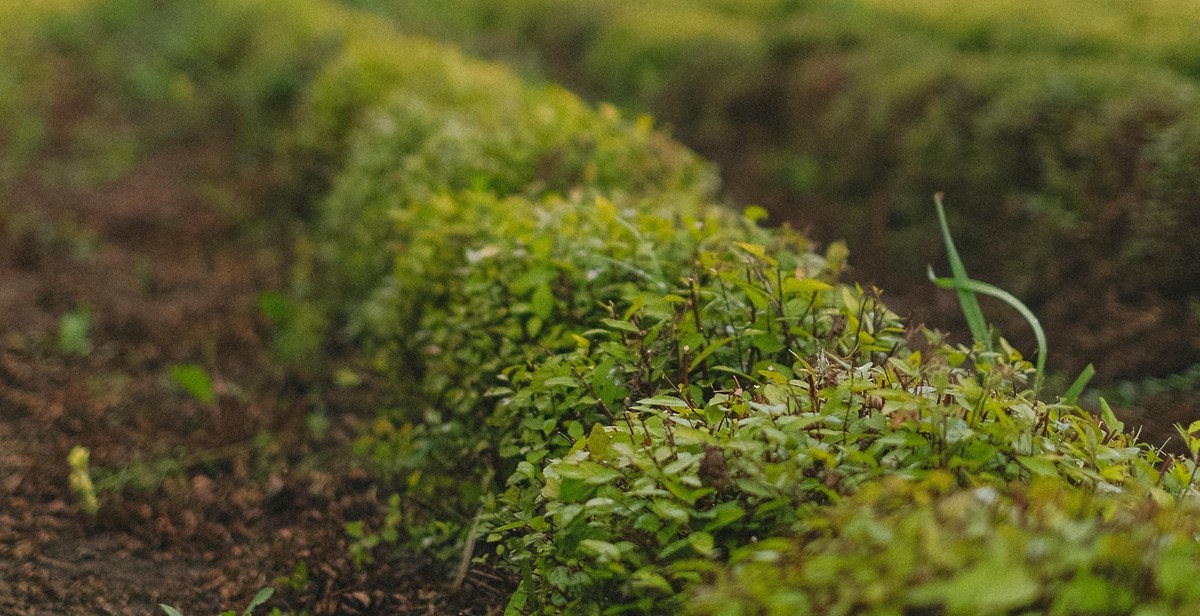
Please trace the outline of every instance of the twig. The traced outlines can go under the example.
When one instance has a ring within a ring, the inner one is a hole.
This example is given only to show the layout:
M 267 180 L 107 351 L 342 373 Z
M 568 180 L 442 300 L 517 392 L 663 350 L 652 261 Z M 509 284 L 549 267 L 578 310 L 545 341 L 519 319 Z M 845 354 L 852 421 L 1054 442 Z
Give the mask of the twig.
M 476 532 L 483 510 L 481 506 L 474 517 L 470 528 L 456 575 L 451 586 L 454 591 L 459 590 L 467 574 L 477 539 Z

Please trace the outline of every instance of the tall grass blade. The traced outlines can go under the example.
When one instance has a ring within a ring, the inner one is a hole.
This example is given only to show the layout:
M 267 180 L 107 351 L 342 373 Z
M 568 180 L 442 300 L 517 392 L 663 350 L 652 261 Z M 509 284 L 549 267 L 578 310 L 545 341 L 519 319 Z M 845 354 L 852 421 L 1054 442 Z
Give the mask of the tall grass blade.
M 1074 405 L 1082 393 L 1084 389 L 1095 373 L 1094 365 L 1089 363 L 1063 396 L 1063 402 L 1069 405 Z
M 1045 365 L 1048 348 L 1047 340 L 1043 329 L 1039 321 L 1032 311 L 1013 295 L 993 285 L 979 281 L 969 279 L 963 280 L 948 278 L 937 278 L 931 266 L 927 272 L 930 280 L 940 288 L 957 290 L 961 293 L 964 289 L 972 293 L 978 293 L 990 296 L 1000 300 L 1012 307 L 1027 321 L 1034 333 L 1038 347 L 1036 367 L 1035 395 L 1039 391 L 1045 370 Z
M 955 282 L 952 288 L 957 292 L 962 310 L 975 341 L 983 343 L 986 350 L 993 351 L 993 346 L 987 324 L 977 300 L 967 284 L 969 278 L 953 241 L 942 202 L 942 194 L 938 193 L 933 197 L 944 242 L 946 246 L 953 276 Z

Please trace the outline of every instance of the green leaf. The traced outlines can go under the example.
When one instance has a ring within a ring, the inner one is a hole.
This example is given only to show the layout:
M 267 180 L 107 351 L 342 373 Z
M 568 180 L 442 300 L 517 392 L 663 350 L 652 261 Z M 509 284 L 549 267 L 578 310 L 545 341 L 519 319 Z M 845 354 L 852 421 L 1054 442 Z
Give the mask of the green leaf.
M 1089 363 L 1069 388 L 1063 397 L 1063 403 L 1070 405 L 1075 405 L 1079 397 L 1096 372 L 1095 371 L 1093 364 Z
M 734 242 L 735 245 L 750 254 L 760 259 L 765 260 L 769 257 L 766 255 L 764 246 L 760 245 L 741 242 Z
M 689 370 L 693 370 L 698 366 L 713 353 L 735 339 L 736 338 L 731 336 L 717 340 L 708 345 L 702 352 L 693 358 L 689 366 Z
M 594 488 L 590 486 L 582 480 L 575 478 L 563 478 L 560 483 L 558 499 L 566 503 L 578 503 L 586 501 L 594 493 Z
M 1059 473 L 1058 469 L 1054 462 L 1042 456 L 1018 456 L 1017 459 L 1019 463 L 1031 472 L 1034 476 L 1051 477 L 1057 476 Z
M 812 293 L 826 291 L 833 288 L 831 285 L 815 278 L 788 278 L 783 281 L 783 290 L 785 294 L 792 295 L 811 295 Z
M 601 322 L 614 329 L 625 331 L 637 334 L 641 332 L 636 326 L 629 322 L 610 318 L 601 318 Z
M 1112 434 L 1119 434 L 1123 432 L 1125 427 L 1124 423 L 1118 420 L 1106 400 L 1103 398 L 1100 399 L 1101 411 L 1101 418 Z
M 621 477 L 621 473 L 615 470 L 594 462 L 585 461 L 575 464 L 562 464 L 555 466 L 555 470 L 565 479 L 581 480 L 588 484 L 597 485 L 607 483 Z
M 620 552 L 618 547 L 611 543 L 603 541 L 591 539 L 585 539 L 580 542 L 580 549 L 585 553 L 592 555 L 602 562 L 616 562 L 620 561 Z
M 715 551 L 714 547 L 715 543 L 713 536 L 707 532 L 697 531 L 688 535 L 687 540 L 696 552 L 704 556 L 709 556 L 713 555 Z
M 609 449 L 609 445 L 611 438 L 600 423 L 593 425 L 587 440 L 587 448 L 594 459 L 602 459 L 606 457 Z
M 176 608 L 163 604 L 159 604 L 158 607 L 164 611 L 168 616 L 184 616 Z
M 522 581 L 512 595 L 505 608 L 504 616 L 522 616 L 527 602 L 527 593 L 524 581 Z
M 649 569 L 640 569 L 635 571 L 632 577 L 632 584 L 634 588 L 648 590 L 655 590 L 660 591 L 665 594 L 674 594 L 675 591 L 667 580 L 661 575 Z
M 548 320 L 552 316 L 555 303 L 555 297 L 548 284 L 543 283 L 538 285 L 533 294 L 531 300 L 531 307 L 535 316 L 544 321 Z
M 59 337 L 58 342 L 60 351 L 66 354 L 82 357 L 87 356 L 93 350 L 90 336 L 91 318 L 90 311 L 86 306 L 82 306 L 72 311 L 62 314 L 59 325 Z
M 637 405 L 654 406 L 660 406 L 672 408 L 689 408 L 689 405 L 684 401 L 678 398 L 662 396 L 663 397 L 653 397 L 641 399 L 637 401 Z
M 705 527 L 705 531 L 713 531 L 718 530 L 742 519 L 746 514 L 746 510 L 736 503 L 730 502 L 726 502 L 718 505 L 708 512 L 714 517 Z
M 686 524 L 689 519 L 689 510 L 678 504 L 672 501 L 664 499 L 659 499 L 652 502 L 651 509 L 660 517 L 681 524 Z
M 174 381 L 196 400 L 206 405 L 215 404 L 216 396 L 212 381 L 206 370 L 199 365 L 191 364 L 177 364 L 170 367 L 170 375 Z
M 764 220 L 768 218 L 768 211 L 763 207 L 756 205 L 749 205 L 744 208 L 743 212 L 743 216 L 752 222 L 756 223 Z
M 576 377 L 566 376 L 561 376 L 559 377 L 553 377 L 545 380 L 543 385 L 547 388 L 564 387 L 579 387 L 579 381 Z
M 262 293 L 258 297 L 258 305 L 261 313 L 268 319 L 276 324 L 280 324 L 285 323 L 291 319 L 295 313 L 296 309 L 294 302 L 285 294 L 271 291 Z
M 259 591 L 247 606 L 243 613 L 243 616 L 251 616 L 254 609 L 260 606 L 270 599 L 274 593 L 274 589 L 271 587 L 265 587 Z

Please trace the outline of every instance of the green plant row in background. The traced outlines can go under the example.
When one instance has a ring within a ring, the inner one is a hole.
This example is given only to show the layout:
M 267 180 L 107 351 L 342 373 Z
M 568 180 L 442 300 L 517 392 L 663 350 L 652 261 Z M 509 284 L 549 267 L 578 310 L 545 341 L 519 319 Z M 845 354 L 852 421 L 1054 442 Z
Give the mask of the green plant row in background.
M 1200 361 L 1200 323 L 1192 281 L 1200 279 L 1192 254 L 1200 247 L 1190 229 L 1200 223 L 1200 189 L 1191 170 L 1200 165 L 1200 108 L 1196 80 L 1200 75 L 1200 46 L 1191 34 L 1199 26 L 1195 3 L 1088 3 L 1066 0 L 1028 4 L 928 0 L 920 2 L 727 2 L 536 0 L 428 2 L 359 1 L 410 29 L 456 40 L 484 53 L 513 60 L 596 96 L 650 111 L 673 125 L 680 138 L 721 162 L 739 195 L 769 203 L 779 218 L 816 224 L 827 235 L 849 239 L 869 275 L 887 284 L 913 282 L 938 249 L 927 196 L 941 190 L 958 206 L 952 216 L 966 256 L 981 276 L 1027 299 L 1061 340 L 1060 367 L 1076 372 L 1096 356 L 1102 379 L 1176 372 Z M 1121 352 L 1132 342 L 1143 351 Z
M 204 130 L 206 113 L 229 114 L 243 124 L 246 156 L 275 159 L 282 191 L 311 206 L 311 236 L 300 244 L 296 304 L 279 311 L 291 360 L 311 359 L 319 335 L 351 355 L 342 380 L 369 388 L 380 418 L 356 444 L 357 455 L 400 491 L 384 529 L 351 528 L 363 564 L 379 541 L 427 551 L 453 572 L 463 555 L 480 557 L 521 579 L 509 608 L 513 613 L 891 613 L 921 610 L 951 613 L 1180 613 L 1200 604 L 1192 584 L 1200 552 L 1193 523 L 1200 424 L 1185 432 L 1191 456 L 1167 458 L 1131 437 L 1108 411 L 1099 420 L 1070 404 L 1039 401 L 1032 393 L 1032 366 L 1008 345 L 958 347 L 890 312 L 874 290 L 840 283 L 847 251 L 837 243 L 820 252 L 790 230 L 762 230 L 755 207 L 741 215 L 714 204 L 715 182 L 708 166 L 641 120 L 625 120 L 612 108 L 593 109 L 558 88 L 525 86 L 511 73 L 429 42 L 400 37 L 378 21 L 318 1 L 224 0 L 200 8 L 127 0 L 92 4 L 57 14 L 46 40 L 65 57 L 90 58 L 96 73 L 123 76 L 125 104 L 137 103 L 188 130 Z M 136 45 L 146 22 L 155 24 L 153 44 Z M 129 41 L 86 54 L 86 41 Z

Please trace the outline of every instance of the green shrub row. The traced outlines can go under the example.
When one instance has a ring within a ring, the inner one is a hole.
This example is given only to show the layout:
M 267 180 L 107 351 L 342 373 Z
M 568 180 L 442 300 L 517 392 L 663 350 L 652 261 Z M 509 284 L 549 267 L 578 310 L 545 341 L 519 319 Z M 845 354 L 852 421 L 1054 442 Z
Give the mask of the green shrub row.
M 1022 296 L 1050 325 L 1061 367 L 1075 372 L 1098 355 L 1101 378 L 1176 372 L 1200 361 L 1200 319 L 1190 307 L 1199 270 L 1189 255 L 1200 247 L 1188 230 L 1198 223 L 1200 192 L 1191 173 L 1197 164 L 1199 46 L 1190 34 L 1198 25 L 1194 12 L 1181 6 L 1082 3 L 1066 0 L 1031 5 L 931 0 L 919 3 L 796 1 L 728 2 L 509 0 L 505 2 L 393 3 L 358 1 L 414 29 L 456 39 L 486 53 L 533 66 L 591 95 L 650 111 L 675 127 L 681 139 L 720 162 L 738 193 L 768 202 L 779 217 L 813 224 L 827 236 L 847 238 L 864 255 L 858 264 L 882 284 L 912 283 L 937 253 L 927 196 L 946 191 L 966 256 L 980 275 Z M 1156 315 L 1131 327 L 1130 313 Z M 1146 349 L 1138 354 L 1121 353 L 1132 342 Z
M 1146 520 L 1189 515 L 1195 460 L 1165 459 L 1123 432 L 1110 413 L 1100 421 L 1074 407 L 1035 401 L 1027 382 L 1031 366 L 1007 345 L 998 353 L 944 345 L 936 335 L 903 322 L 868 291 L 837 283 L 845 250 L 836 245 L 820 256 L 789 231 L 769 231 L 713 205 L 703 168 L 642 126 L 620 122 L 612 110 L 593 112 L 560 91 L 529 88 L 468 62 L 455 71 L 482 70 L 487 88 L 451 94 L 409 86 L 412 76 L 368 83 L 391 91 L 357 120 L 329 198 L 320 205 L 318 289 L 365 358 L 356 366 L 381 383 L 391 401 L 357 450 L 406 488 L 383 538 L 425 547 L 453 565 L 464 544 L 523 577 L 512 609 L 540 613 L 885 613 L 922 609 L 955 613 L 1002 613 L 1019 609 L 1088 614 L 1094 608 L 1058 599 L 1105 586 L 1118 613 L 1132 602 L 1186 609 L 1196 601 L 1173 581 L 1174 565 L 1196 551 L 1188 530 L 1144 529 Z M 342 66 L 333 92 L 357 91 L 354 69 Z M 918 559 L 933 536 L 948 547 L 939 559 Z M 858 546 L 862 534 L 901 548 L 871 551 Z

